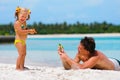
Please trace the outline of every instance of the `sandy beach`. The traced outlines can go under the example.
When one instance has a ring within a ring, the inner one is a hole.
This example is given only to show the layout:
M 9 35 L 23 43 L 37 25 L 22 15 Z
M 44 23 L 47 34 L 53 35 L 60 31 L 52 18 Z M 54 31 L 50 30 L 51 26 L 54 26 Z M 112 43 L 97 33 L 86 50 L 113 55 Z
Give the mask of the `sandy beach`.
M 0 64 L 0 80 L 120 80 L 120 72 L 118 71 L 102 70 L 94 70 L 90 69 L 80 70 L 64 70 L 64 68 L 62 67 L 58 67 L 56 68 L 52 67 L 38 66 L 26 66 L 29 67 L 30 70 L 26 70 L 22 71 L 15 70 L 15 65 L 13 64 Z
M 115 37 L 120 37 L 120 33 L 101 33 L 97 34 L 54 34 L 40 35 L 29 35 L 28 38 L 47 38 L 45 37 L 50 38 L 54 38 L 52 37 L 56 38 L 65 37 L 65 38 L 74 37 L 79 37 L 77 38 L 82 37 L 88 36 L 91 37 L 112 37 L 117 36 Z
M 70 70 L 64 70 L 64 68 L 62 67 L 56 67 L 40 66 L 32 66 L 28 65 L 26 66 L 30 69 L 28 70 L 21 71 L 15 70 L 15 64 L 6 64 L 3 62 L 4 63 L 0 63 L 0 80 L 120 80 L 120 71 L 103 70 L 96 70 L 90 69 Z M 44 38 L 48 37 L 46 38 L 57 37 L 55 38 L 60 37 L 79 37 L 90 36 L 95 37 L 100 36 L 98 37 L 102 37 L 106 36 L 104 37 L 119 36 L 120 38 L 120 34 L 118 33 L 115 33 L 111 34 L 71 34 L 73 35 L 69 34 L 65 34 L 59 35 L 58 34 L 52 35 L 29 35 L 28 38 Z

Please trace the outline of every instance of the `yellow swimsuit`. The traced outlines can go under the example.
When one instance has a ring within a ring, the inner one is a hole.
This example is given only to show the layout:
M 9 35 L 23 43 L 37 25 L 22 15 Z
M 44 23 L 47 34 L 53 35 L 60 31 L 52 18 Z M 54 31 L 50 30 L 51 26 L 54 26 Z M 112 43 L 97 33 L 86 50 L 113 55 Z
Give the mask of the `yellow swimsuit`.
M 15 45 L 20 42 L 21 43 L 23 44 L 21 45 L 25 45 L 27 43 L 23 40 L 16 39 L 14 42 L 14 46 Z
M 15 45 L 20 42 L 21 43 L 23 44 L 21 45 L 25 45 L 26 44 L 25 40 L 15 39 L 14 44 Z M 23 29 L 27 28 L 23 25 L 20 27 Z M 16 28 L 15 31 L 16 32 L 17 32 Z

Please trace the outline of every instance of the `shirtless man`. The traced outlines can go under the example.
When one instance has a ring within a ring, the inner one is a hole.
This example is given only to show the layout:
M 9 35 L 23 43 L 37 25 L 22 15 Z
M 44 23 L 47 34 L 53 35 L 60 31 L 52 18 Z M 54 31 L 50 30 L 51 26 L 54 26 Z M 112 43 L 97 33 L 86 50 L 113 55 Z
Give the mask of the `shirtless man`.
M 80 43 L 78 47 L 78 53 L 77 53 L 75 58 L 73 59 L 72 59 L 65 53 L 64 49 L 60 46 L 58 48 L 58 52 L 59 54 L 64 67 L 66 70 L 73 69 L 85 69 L 89 68 L 94 69 L 109 70 L 118 70 L 116 71 L 120 70 L 120 64 L 118 60 L 116 59 L 112 59 L 108 58 L 101 52 L 97 50 L 95 50 L 95 42 L 93 38 L 91 37 L 87 37 L 83 38 L 80 42 Z

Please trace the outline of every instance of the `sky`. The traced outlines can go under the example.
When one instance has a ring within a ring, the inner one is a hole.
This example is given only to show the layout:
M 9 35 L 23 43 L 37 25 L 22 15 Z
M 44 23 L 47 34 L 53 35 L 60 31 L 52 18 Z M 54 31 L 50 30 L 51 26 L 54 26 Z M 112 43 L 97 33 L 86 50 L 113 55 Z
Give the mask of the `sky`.
M 61 23 L 66 22 L 72 24 L 76 23 L 78 20 L 81 23 L 90 23 L 97 22 L 102 23 L 104 21 L 109 22 L 107 23 L 118 24 L 116 25 L 120 24 L 120 0 L 0 0 L 0 24 L 9 24 L 10 22 L 14 23 L 15 19 L 14 16 L 15 10 L 17 6 L 28 8 L 31 10 L 31 14 L 30 19 L 31 20 L 27 21 L 30 25 L 31 24 L 35 22 L 40 22 L 49 24 L 50 23 Z

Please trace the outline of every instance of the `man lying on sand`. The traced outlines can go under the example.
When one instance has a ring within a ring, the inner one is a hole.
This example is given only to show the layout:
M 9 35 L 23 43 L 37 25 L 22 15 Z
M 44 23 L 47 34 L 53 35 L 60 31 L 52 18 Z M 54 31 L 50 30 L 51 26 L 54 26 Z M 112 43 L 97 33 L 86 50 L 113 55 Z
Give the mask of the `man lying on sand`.
M 62 46 L 59 46 L 58 48 L 58 52 L 59 54 L 64 67 L 66 70 L 73 69 L 84 69 L 89 68 L 94 69 L 109 70 L 116 70 L 116 71 L 120 70 L 120 61 L 114 58 L 108 58 L 101 52 L 97 50 L 95 50 L 95 42 L 93 38 L 91 37 L 84 37 L 80 42 L 79 46 L 78 47 L 78 53 L 77 53 L 75 58 L 73 59 L 70 58 L 65 52 Z

